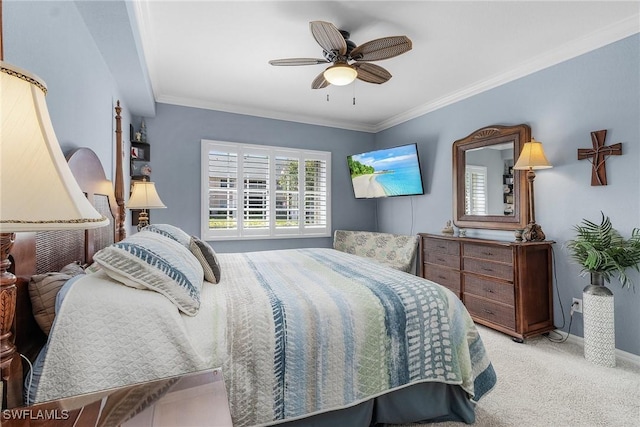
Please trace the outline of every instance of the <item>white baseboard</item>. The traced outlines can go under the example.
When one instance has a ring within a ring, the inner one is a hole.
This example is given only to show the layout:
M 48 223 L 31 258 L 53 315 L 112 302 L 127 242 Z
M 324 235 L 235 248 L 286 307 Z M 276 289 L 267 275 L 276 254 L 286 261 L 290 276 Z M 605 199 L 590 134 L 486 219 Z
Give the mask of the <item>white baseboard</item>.
M 616 349 L 616 359 L 622 360 L 633 364 L 640 368 L 640 356 L 631 353 Z M 567 341 L 571 342 L 580 346 L 580 347 L 584 347 L 584 338 L 571 334 L 568 335 Z M 563 331 L 557 330 L 555 331 L 563 337 L 567 337 L 567 333 Z

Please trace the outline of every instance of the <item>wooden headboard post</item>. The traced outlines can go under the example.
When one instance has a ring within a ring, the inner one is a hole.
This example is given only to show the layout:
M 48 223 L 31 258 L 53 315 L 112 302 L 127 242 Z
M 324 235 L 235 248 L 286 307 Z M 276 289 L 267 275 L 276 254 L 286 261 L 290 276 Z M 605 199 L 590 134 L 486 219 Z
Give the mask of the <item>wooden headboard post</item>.
M 125 217 L 124 189 L 123 170 L 123 151 L 121 118 L 120 114 L 122 109 L 118 100 L 115 108 L 116 114 L 116 128 L 115 132 L 116 136 L 116 170 L 114 183 L 115 187 L 114 191 L 117 205 L 118 205 L 118 222 L 116 225 L 116 241 L 120 241 L 126 237 L 126 232 L 124 227 Z
M 17 279 L 15 275 L 8 270 L 11 265 L 9 254 L 15 239 L 15 233 L 1 233 L 0 238 L 0 251 L 1 257 L 0 268 L 0 368 L 2 389 L 1 396 L 2 407 L 17 407 L 21 401 L 20 391 L 20 385 L 9 380 L 14 376 L 22 374 L 22 366 L 20 357 L 16 353 L 16 347 L 14 343 L 14 320 L 16 305 L 17 290 L 16 285 Z

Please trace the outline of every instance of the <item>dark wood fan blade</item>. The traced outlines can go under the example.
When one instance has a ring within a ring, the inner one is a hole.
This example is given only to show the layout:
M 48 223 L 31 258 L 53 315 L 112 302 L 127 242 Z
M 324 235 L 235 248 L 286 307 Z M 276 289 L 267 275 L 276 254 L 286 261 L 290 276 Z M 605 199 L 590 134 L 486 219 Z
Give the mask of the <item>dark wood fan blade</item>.
M 288 58 L 284 59 L 269 60 L 269 64 L 276 66 L 293 66 L 312 65 L 325 64 L 329 62 L 325 59 L 313 58 Z
M 384 83 L 389 80 L 392 76 L 386 69 L 377 65 L 369 63 L 356 63 L 352 65 L 358 72 L 357 79 L 370 83 L 379 84 Z
M 331 23 L 323 21 L 312 21 L 310 24 L 310 29 L 313 36 L 317 43 L 327 52 L 336 51 L 341 55 L 345 55 L 347 48 L 346 41 L 338 29 Z
M 318 75 L 313 81 L 311 85 L 312 89 L 321 89 L 329 86 L 330 84 L 324 77 L 324 71 Z
M 412 42 L 407 36 L 392 36 L 378 39 L 367 42 L 355 48 L 350 54 L 352 59 L 358 61 L 374 61 L 386 59 L 394 57 L 404 53 L 412 49 Z

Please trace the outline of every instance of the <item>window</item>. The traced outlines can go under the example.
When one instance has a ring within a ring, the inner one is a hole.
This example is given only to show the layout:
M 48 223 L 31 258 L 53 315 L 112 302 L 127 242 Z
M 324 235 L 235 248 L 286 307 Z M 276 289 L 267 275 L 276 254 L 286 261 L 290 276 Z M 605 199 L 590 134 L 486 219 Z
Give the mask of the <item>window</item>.
M 484 166 L 467 165 L 465 169 L 465 215 L 487 215 L 487 168 Z
M 330 168 L 331 153 L 326 152 L 214 141 L 202 140 L 202 236 L 206 239 L 242 239 L 294 237 L 331 237 L 330 210 Z

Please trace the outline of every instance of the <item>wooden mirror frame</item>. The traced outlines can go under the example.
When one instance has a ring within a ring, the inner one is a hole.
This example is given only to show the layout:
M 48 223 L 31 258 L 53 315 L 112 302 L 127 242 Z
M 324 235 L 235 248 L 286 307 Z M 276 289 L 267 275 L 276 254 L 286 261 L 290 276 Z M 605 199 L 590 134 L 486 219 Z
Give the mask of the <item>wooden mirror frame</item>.
M 453 143 L 453 198 L 454 224 L 461 228 L 473 228 L 507 230 L 524 229 L 528 222 L 528 203 L 526 171 L 513 170 L 514 185 L 513 189 L 514 197 L 514 215 L 465 215 L 465 152 L 469 150 L 514 141 L 514 163 L 517 159 L 525 143 L 531 140 L 531 131 L 529 125 L 521 124 L 522 125 L 508 126 L 495 125 L 478 129 L 466 137 Z

